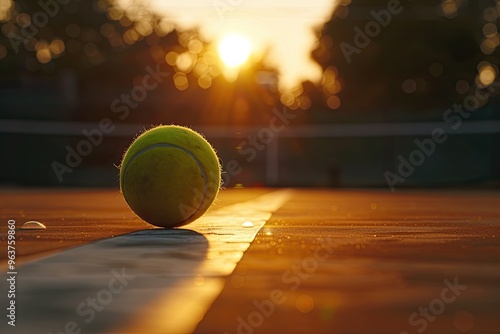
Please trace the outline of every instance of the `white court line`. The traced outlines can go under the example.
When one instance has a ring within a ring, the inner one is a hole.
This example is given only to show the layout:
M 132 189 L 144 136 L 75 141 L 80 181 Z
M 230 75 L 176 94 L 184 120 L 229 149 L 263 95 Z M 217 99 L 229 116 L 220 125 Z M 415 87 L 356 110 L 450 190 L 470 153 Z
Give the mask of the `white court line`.
M 188 333 L 194 330 L 201 319 L 224 287 L 225 277 L 231 274 L 258 232 L 275 211 L 287 201 L 290 195 L 290 190 L 279 190 L 251 200 L 209 212 L 199 219 L 181 229 L 168 230 L 160 229 L 147 230 L 102 240 L 68 250 L 21 266 L 18 271 L 17 324 L 15 328 L 7 328 L 5 320 L 0 326 L 1 333 L 57 333 L 70 331 L 85 333 Z M 0 281 L 0 291 L 6 291 L 6 279 Z M 241 227 L 245 221 L 253 222 L 254 228 Z M 0 307 L 5 310 L 3 300 Z M 119 280 L 120 273 L 126 274 Z
M 231 274 L 258 232 L 270 218 L 272 214 L 287 201 L 291 191 L 283 190 L 261 196 L 257 199 L 234 205 L 207 214 L 187 227 L 207 237 L 209 246 L 206 259 L 200 264 L 194 284 L 192 278 L 180 281 L 172 291 L 164 291 L 156 303 L 142 310 L 133 325 L 125 326 L 124 330 L 133 329 L 131 333 L 188 333 L 193 331 L 213 302 L 223 289 L 225 277 Z M 254 228 L 243 228 L 242 224 L 248 221 L 254 223 Z

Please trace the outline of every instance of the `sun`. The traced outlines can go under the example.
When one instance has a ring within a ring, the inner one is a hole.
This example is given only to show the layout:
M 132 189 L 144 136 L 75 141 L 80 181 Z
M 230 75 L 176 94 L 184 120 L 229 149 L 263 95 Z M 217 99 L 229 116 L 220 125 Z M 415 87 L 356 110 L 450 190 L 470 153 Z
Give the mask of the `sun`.
M 219 55 L 221 59 L 226 66 L 230 68 L 235 68 L 239 67 L 245 63 L 249 58 L 252 51 L 252 45 L 249 39 L 241 35 L 233 34 L 226 36 L 222 38 L 218 45 L 218 49 Z

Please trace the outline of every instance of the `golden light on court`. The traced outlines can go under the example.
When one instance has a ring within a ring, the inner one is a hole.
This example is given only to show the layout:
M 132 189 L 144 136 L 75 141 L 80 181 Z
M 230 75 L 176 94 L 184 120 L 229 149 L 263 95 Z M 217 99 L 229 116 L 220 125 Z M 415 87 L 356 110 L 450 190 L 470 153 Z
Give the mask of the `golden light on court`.
M 231 285 L 235 288 L 241 288 L 243 287 L 245 282 L 244 281 L 244 277 L 239 275 L 235 275 L 231 277 L 230 281 Z
M 458 329 L 461 332 L 466 332 L 470 330 L 474 327 L 474 317 L 471 313 L 461 310 L 457 312 L 456 312 L 453 319 L 453 323 L 454 327 Z
M 489 64 L 483 64 L 483 65 L 479 67 L 479 72 L 478 79 L 479 83 L 483 86 L 488 86 L 492 84 L 494 82 L 497 75 L 497 71 Z
M 225 66 L 231 68 L 235 68 L 239 67 L 247 62 L 250 56 L 252 49 L 252 45 L 249 39 L 244 36 L 236 34 L 231 34 L 222 38 L 218 45 L 218 49 L 219 55 Z
M 199 274 L 195 276 L 193 281 L 194 285 L 199 286 L 203 286 L 205 283 L 205 279 L 203 275 Z
M 295 302 L 295 306 L 298 311 L 302 313 L 307 313 L 311 312 L 314 308 L 314 301 L 312 297 L 308 295 L 303 294 L 298 296 Z

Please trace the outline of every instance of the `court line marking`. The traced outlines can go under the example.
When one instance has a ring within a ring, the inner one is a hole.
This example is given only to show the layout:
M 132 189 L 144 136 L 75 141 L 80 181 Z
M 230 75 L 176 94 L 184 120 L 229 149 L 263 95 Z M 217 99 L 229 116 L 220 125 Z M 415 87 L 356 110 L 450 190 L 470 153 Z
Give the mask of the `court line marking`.
M 181 228 L 172 230 L 150 229 L 90 243 L 20 266 L 18 278 L 19 290 L 17 294 L 18 312 L 17 332 L 57 333 L 65 331 L 65 327 L 70 323 L 85 332 L 100 333 L 185 333 L 192 332 L 224 287 L 225 277 L 231 274 L 259 231 L 271 217 L 290 197 L 292 191 L 286 189 L 272 192 L 251 200 L 210 211 L 196 221 Z M 101 304 L 103 310 L 94 312 L 94 317 L 90 321 L 90 307 L 81 307 L 89 298 L 102 297 L 120 270 L 131 278 L 121 292 L 110 294 L 111 300 Z M 254 226 L 250 229 L 241 225 L 249 220 Z M 5 279 L 0 281 L 1 291 L 5 291 Z
M 206 260 L 201 264 L 197 271 L 197 279 L 203 277 L 203 285 L 198 285 L 189 280 L 180 281 L 173 290 L 164 292 L 157 302 L 142 311 L 140 316 L 122 329 L 133 333 L 147 332 L 152 333 L 188 333 L 193 331 L 196 327 L 224 287 L 225 277 L 231 274 L 259 231 L 271 217 L 273 212 L 279 209 L 290 198 L 291 190 L 279 190 L 259 197 L 252 200 L 236 204 L 209 213 L 187 226 L 203 235 L 208 239 L 209 247 Z M 248 221 L 254 224 L 254 228 L 243 228 L 242 224 Z

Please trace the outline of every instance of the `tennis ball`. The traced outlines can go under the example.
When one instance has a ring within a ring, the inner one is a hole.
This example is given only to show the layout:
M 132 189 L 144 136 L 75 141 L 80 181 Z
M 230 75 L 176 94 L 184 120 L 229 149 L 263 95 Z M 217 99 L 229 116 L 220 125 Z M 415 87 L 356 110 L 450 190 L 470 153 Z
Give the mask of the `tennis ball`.
M 181 226 L 190 223 L 204 214 L 211 205 L 216 197 L 219 189 L 221 177 L 220 164 L 212 146 L 198 133 L 188 128 L 174 125 L 155 127 L 145 132 L 136 138 L 124 154 L 120 170 L 120 189 L 126 201 L 132 210 L 141 218 L 151 224 L 161 227 L 169 228 Z

